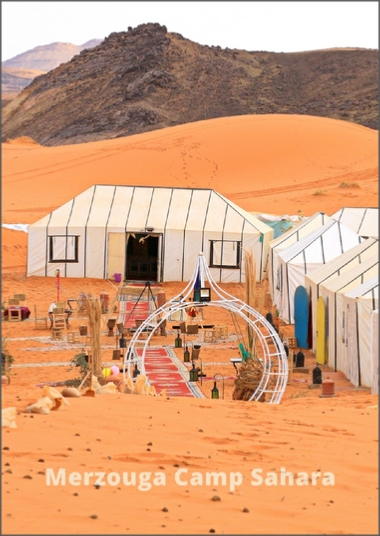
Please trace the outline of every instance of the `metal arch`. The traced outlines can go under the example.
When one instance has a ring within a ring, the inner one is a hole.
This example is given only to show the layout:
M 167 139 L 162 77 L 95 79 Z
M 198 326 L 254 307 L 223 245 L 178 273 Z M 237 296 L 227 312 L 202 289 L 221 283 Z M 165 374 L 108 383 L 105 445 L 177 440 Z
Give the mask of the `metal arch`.
M 124 381 L 126 374 L 126 368 L 130 378 L 132 364 L 137 363 L 141 373 L 145 373 L 144 361 L 147 348 L 154 331 L 174 313 L 192 306 L 199 306 L 199 302 L 186 302 L 186 298 L 192 293 L 198 274 L 201 278 L 202 284 L 207 280 L 211 289 L 221 299 L 207 302 L 207 306 L 221 307 L 241 317 L 252 329 L 261 345 L 263 353 L 263 374 L 259 384 L 249 400 L 259 400 L 265 392 L 266 403 L 276 404 L 280 403 L 285 390 L 288 378 L 288 363 L 285 349 L 279 336 L 271 324 L 257 311 L 241 300 L 231 295 L 219 287 L 213 279 L 204 257 L 203 253 L 199 253 L 193 275 L 183 292 L 174 297 L 150 314 L 136 330 L 129 343 L 124 360 L 123 369 Z M 141 356 L 137 356 L 135 349 L 136 343 L 143 344 Z M 142 339 L 141 335 L 148 328 L 152 329 L 146 339 Z M 269 349 L 270 342 L 274 344 L 275 351 Z

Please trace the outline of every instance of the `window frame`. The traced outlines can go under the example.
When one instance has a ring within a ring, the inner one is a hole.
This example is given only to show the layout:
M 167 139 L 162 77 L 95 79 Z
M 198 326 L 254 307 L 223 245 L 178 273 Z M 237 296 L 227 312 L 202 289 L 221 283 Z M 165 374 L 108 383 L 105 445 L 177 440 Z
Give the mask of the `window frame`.
M 241 252 L 242 248 L 241 247 L 241 241 L 235 240 L 221 240 L 210 240 L 210 268 L 236 269 L 236 270 L 240 269 L 242 257 Z M 223 244 L 227 243 L 234 243 L 236 246 L 236 263 L 232 265 L 233 264 L 223 264 Z M 221 243 L 221 264 L 214 264 L 214 243 Z
M 79 235 L 48 235 L 48 241 L 49 247 L 48 249 L 49 263 L 79 263 Z M 67 242 L 69 238 L 74 238 L 75 241 L 74 246 L 74 259 L 60 258 L 54 258 L 54 239 L 59 238 L 65 240 L 65 246 L 64 250 L 67 252 Z

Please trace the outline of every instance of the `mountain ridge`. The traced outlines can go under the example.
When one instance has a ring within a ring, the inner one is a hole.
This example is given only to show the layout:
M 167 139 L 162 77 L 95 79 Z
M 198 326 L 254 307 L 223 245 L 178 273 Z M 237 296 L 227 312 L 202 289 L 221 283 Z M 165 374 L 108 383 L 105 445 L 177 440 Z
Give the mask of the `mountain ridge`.
M 147 23 L 125 32 L 113 32 L 94 48 L 84 50 L 46 74 L 36 77 L 28 87 L 3 109 L 3 125 L 2 140 L 28 135 L 43 145 L 60 145 L 115 138 L 199 120 L 238 115 L 278 113 L 313 115 L 349 121 L 374 129 L 378 129 L 378 55 L 376 50 L 360 49 L 334 49 L 296 53 L 259 52 L 200 45 L 185 38 L 179 33 L 168 33 L 166 27 L 156 23 Z

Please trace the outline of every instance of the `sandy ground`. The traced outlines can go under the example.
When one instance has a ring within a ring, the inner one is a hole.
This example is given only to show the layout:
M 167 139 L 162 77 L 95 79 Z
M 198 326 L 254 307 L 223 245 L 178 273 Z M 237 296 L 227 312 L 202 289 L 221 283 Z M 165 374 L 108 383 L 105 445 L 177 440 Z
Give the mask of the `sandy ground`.
M 119 394 L 70 399 L 70 405 L 47 415 L 27 415 L 24 409 L 42 395 L 36 384 L 75 378 L 78 373 L 65 365 L 82 347 L 51 339 L 49 330 L 34 330 L 34 304 L 42 316 L 57 293 L 53 278 L 26 277 L 27 233 L 2 228 L 2 302 L 17 293 L 25 293 L 32 316 L 25 322 L 2 323 L 2 334 L 15 361 L 10 384 L 2 389 L 2 407 L 17 407 L 17 429 L 2 428 L 3 534 L 306 534 L 376 534 L 378 530 L 378 398 L 367 389 L 354 389 L 342 374 L 325 369 L 322 373 L 335 381 L 336 398 L 319 398 L 320 390 L 308 388 L 315 360 L 311 351 L 305 351 L 309 373 L 294 373 L 279 406 L 232 400 L 235 371 L 228 359 L 237 354 L 233 339 L 202 346 L 201 354 L 206 376 L 200 387 L 206 398 L 156 397 Z M 2 203 L 3 223 L 31 223 L 95 183 L 212 187 L 247 210 L 278 214 L 312 214 L 321 210 L 330 215 L 344 206 L 378 206 L 378 132 L 349 123 L 307 116 L 245 116 L 205 121 L 141 135 L 102 142 L 51 148 L 41 147 L 28 138 L 2 144 L 3 168 Z M 61 279 L 61 299 L 75 298 L 82 292 L 115 296 L 117 288 L 114 282 L 92 279 Z M 68 477 L 74 471 L 83 479 L 86 472 L 104 472 L 103 485 L 95 486 L 98 476 L 89 476 L 89 484 L 73 485 Z M 224 375 L 224 399 L 209 399 L 215 372 Z M 222 310 L 205 311 L 204 322 L 231 324 Z M 281 468 L 291 474 L 306 473 L 309 485 L 292 485 L 289 474 L 281 483 Z M 167 337 L 156 336 L 151 343 L 173 347 L 176 334 L 169 322 Z M 103 361 L 110 361 L 115 340 L 102 333 Z M 48 475 L 66 470 L 67 485 L 48 485 Z M 184 289 L 184 283 L 162 284 L 168 299 Z M 243 299 L 244 289 L 240 284 L 223 285 L 223 289 Z M 137 483 L 129 485 L 117 480 L 125 473 Z M 293 326 L 279 326 L 286 336 L 293 336 Z M 319 471 L 325 476 L 313 484 L 313 472 Z M 261 483 L 250 472 L 256 469 L 265 480 Z M 77 329 L 81 319 L 72 318 L 72 328 Z M 54 366 L 20 366 L 55 362 Z M 272 310 L 268 295 L 264 312 Z M 267 292 L 264 282 L 257 286 Z

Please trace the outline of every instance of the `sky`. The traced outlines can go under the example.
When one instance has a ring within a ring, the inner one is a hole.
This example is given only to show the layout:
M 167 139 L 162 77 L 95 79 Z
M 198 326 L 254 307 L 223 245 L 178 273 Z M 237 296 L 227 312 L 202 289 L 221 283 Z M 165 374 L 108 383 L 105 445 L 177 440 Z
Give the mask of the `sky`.
M 129 26 L 133 28 L 143 23 L 156 22 L 166 26 L 169 32 L 178 33 L 189 40 L 205 45 L 256 51 L 281 52 L 295 52 L 340 47 L 354 47 L 378 49 L 379 33 L 379 6 L 377 1 L 320 1 L 316 2 L 302 1 L 298 2 L 214 1 L 145 1 L 87 1 L 24 2 L 1 0 L 1 28 L 2 62 L 37 46 L 58 42 L 81 45 L 93 38 L 103 39 L 113 32 L 127 31 Z

